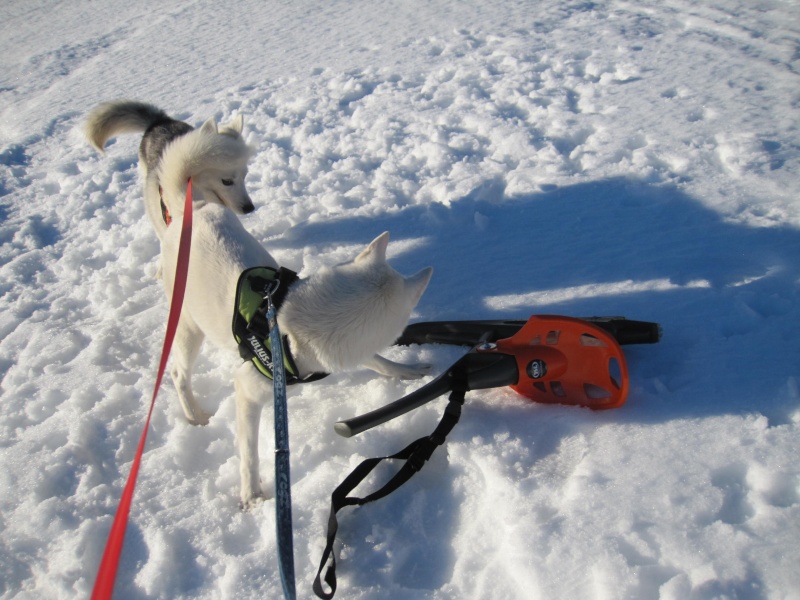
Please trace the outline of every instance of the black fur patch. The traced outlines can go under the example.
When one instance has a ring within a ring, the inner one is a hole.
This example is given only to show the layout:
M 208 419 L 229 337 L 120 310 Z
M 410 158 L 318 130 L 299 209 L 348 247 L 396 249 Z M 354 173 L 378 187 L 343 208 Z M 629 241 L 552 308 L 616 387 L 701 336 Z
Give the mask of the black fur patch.
M 157 167 L 163 152 L 166 146 L 175 139 L 184 135 L 194 130 L 194 128 L 186 123 L 170 118 L 166 116 L 162 119 L 157 121 L 150 125 L 144 134 L 140 146 L 140 157 L 144 162 L 148 172 L 154 171 Z

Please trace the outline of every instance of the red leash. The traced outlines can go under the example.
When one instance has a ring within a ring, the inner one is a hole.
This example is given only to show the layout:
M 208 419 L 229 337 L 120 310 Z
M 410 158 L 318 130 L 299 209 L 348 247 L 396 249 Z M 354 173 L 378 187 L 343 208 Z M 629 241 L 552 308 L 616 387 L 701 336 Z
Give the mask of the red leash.
M 159 368 L 147 417 L 127 482 L 122 494 L 97 575 L 91 598 L 93 600 L 109 600 L 112 596 L 119 560 L 123 545 L 134 490 L 156 397 L 160 387 L 179 320 L 186 284 L 190 251 L 192 227 L 192 182 L 190 177 L 188 182 L 175 277 L 166 333 L 163 345 Z

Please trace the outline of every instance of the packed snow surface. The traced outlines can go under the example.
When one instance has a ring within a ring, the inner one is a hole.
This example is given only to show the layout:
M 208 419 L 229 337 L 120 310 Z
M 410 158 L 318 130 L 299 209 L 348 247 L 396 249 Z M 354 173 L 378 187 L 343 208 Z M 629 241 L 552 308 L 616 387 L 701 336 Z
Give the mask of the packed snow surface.
M 153 385 L 168 307 L 156 273 L 160 245 L 144 214 L 137 162 L 138 136 L 120 136 L 101 157 L 81 134 L 85 116 L 99 103 L 124 96 L 150 102 L 192 124 L 244 114 L 247 139 L 256 150 L 246 182 L 258 209 L 242 222 L 285 265 L 304 274 L 350 259 L 378 233 L 391 231 L 390 260 L 404 274 L 432 264 L 436 273 L 411 320 L 525 318 L 532 314 L 619 315 L 661 323 L 665 334 L 659 345 L 626 347 L 632 387 L 626 406 L 607 412 L 531 403 L 508 389 L 471 392 L 460 425 L 421 473 L 386 500 L 340 513 L 338 599 L 799 599 L 800 591 L 800 7 L 794 0 L 492 1 L 159 2 L 6 0 L 0 10 L 0 511 L 0 599 L 87 598 L 140 435 Z M 194 376 L 202 404 L 214 414 L 208 426 L 195 428 L 184 420 L 171 384 L 164 384 L 153 417 L 116 586 L 117 598 L 280 598 L 272 498 L 246 513 L 239 509 L 232 373 L 239 359 L 206 345 Z M 391 454 L 434 428 L 445 399 L 349 440 L 335 435 L 332 423 L 383 405 L 421 386 L 359 369 L 290 391 L 295 558 L 299 596 L 306 599 L 321 555 L 332 489 L 363 458 Z M 461 349 L 430 345 L 386 350 L 391 359 L 431 362 L 438 373 L 459 356 Z M 272 489 L 272 408 L 264 412 L 261 442 L 263 488 Z

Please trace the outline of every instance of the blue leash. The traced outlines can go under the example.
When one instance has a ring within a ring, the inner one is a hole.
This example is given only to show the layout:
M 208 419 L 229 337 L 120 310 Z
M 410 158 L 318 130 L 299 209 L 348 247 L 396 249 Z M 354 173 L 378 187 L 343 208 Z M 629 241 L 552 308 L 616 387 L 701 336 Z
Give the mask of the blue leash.
M 280 332 L 277 323 L 276 312 L 272 299 L 273 289 L 268 296 L 269 301 L 267 315 L 273 362 L 275 450 L 275 495 L 277 542 L 280 572 L 284 595 L 287 600 L 296 600 L 294 567 L 290 477 L 290 464 L 286 378 L 283 351 Z

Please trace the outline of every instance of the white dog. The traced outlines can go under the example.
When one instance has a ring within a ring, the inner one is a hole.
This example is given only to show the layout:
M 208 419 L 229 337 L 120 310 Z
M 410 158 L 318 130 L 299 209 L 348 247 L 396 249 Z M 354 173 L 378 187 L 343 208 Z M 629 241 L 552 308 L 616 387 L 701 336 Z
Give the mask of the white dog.
M 413 378 L 429 372 L 429 365 L 400 365 L 375 354 L 396 340 L 431 278 L 431 267 L 405 279 L 389 266 L 385 257 L 390 234 L 384 233 L 374 240 L 353 262 L 326 269 L 292 285 L 278 313 L 278 325 L 288 340 L 300 377 L 316 372 L 333 372 L 362 365 L 388 376 Z M 173 349 L 171 373 L 185 415 L 192 424 L 208 423 L 208 417 L 198 405 L 191 390 L 191 370 L 205 336 L 218 346 L 239 353 L 231 328 L 238 279 L 244 270 L 256 266 L 278 267 L 274 259 L 246 230 L 233 212 L 217 202 L 214 191 L 193 184 L 193 227 L 191 253 L 185 299 Z M 176 222 L 164 230 L 162 241 L 163 279 L 168 296 L 173 286 L 187 180 L 207 172 L 210 167 L 239 156 L 239 145 L 218 145 L 215 127 L 205 126 L 195 134 L 177 137 L 162 157 L 156 175 L 163 189 L 163 200 Z M 244 508 L 263 496 L 258 477 L 258 429 L 263 404 L 271 397 L 272 382 L 260 374 L 251 361 L 238 368 L 234 377 L 236 400 L 236 426 L 241 465 L 241 500 Z
M 202 162 L 202 168 L 192 168 L 194 189 L 200 191 L 207 202 L 220 203 L 239 215 L 254 211 L 254 206 L 245 188 L 244 180 L 247 173 L 247 164 L 252 152 L 242 139 L 243 119 L 241 115 L 226 125 L 218 127 L 213 118 L 205 122 L 200 129 L 195 129 L 186 123 L 171 118 L 160 109 L 149 104 L 132 101 L 117 101 L 100 105 L 90 113 L 85 126 L 85 134 L 96 149 L 102 153 L 108 140 L 122 133 L 143 132 L 139 151 L 140 167 L 144 177 L 144 196 L 146 212 L 159 238 L 163 237 L 171 217 L 161 196 L 163 186 L 158 176 L 158 165 L 167 158 L 174 163 L 199 166 Z M 173 144 L 183 137 L 203 139 L 202 144 Z M 204 154 L 202 158 L 194 153 L 201 149 Z M 169 156 L 176 152 L 179 156 Z

